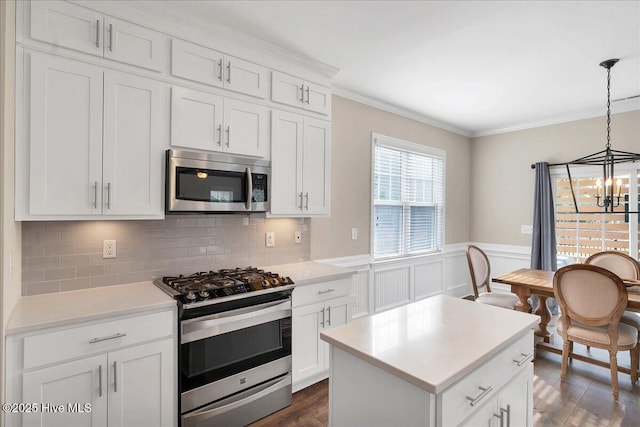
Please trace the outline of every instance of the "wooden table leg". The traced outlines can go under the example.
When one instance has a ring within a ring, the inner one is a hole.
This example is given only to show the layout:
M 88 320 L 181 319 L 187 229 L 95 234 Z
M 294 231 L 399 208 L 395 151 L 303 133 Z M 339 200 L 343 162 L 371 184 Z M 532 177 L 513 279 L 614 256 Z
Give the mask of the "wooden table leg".
M 547 296 L 535 295 L 539 298 L 539 302 L 537 307 L 535 313 L 541 317 L 541 321 L 538 326 L 538 329 L 534 332 L 537 336 L 541 336 L 546 343 L 553 344 L 553 335 L 547 328 L 549 321 L 551 317 L 550 313 L 546 304 Z
M 516 286 L 511 286 L 511 292 L 518 296 L 519 301 L 516 305 L 516 310 L 527 313 L 531 310 L 531 306 L 528 301 L 531 294 L 530 289 L 526 287 Z

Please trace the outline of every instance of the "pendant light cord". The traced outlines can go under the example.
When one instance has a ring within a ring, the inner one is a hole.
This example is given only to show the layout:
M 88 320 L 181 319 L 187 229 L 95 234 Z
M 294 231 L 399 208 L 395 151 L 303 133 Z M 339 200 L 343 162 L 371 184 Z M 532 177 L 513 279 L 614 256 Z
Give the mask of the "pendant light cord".
M 610 147 L 610 130 L 611 132 L 610 124 L 611 122 L 610 111 L 610 68 L 611 67 L 607 68 L 607 143 L 606 148 L 609 149 Z

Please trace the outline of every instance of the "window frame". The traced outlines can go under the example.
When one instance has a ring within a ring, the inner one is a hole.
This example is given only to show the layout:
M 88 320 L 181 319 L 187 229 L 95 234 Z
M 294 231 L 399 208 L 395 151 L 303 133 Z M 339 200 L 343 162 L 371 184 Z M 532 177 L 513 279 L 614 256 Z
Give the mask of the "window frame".
M 373 132 L 372 131 L 371 137 L 370 214 L 370 255 L 373 262 L 394 261 L 442 253 L 444 248 L 446 225 L 446 150 L 441 149 Z M 378 205 L 398 206 L 402 207 L 402 228 L 401 237 L 402 249 L 401 254 L 388 256 L 375 257 L 375 208 L 376 204 L 374 199 L 375 173 L 376 158 L 375 157 L 375 149 L 376 145 L 429 157 L 436 158 L 442 161 L 442 202 L 440 206 L 436 203 L 415 202 L 415 203 L 384 201 Z M 429 206 L 440 207 L 441 215 L 440 221 L 441 225 L 440 235 L 441 241 L 440 248 L 436 250 L 417 253 L 406 253 L 405 250 L 409 246 L 406 240 L 406 228 L 407 219 L 406 212 L 412 206 Z
M 638 195 L 640 192 L 640 165 L 630 162 L 615 165 L 616 175 L 624 175 L 628 174 L 630 178 L 628 186 L 626 190 L 630 200 L 638 200 Z M 640 255 L 640 240 L 638 218 L 638 214 L 629 213 L 629 228 L 628 232 L 629 244 L 628 254 L 637 260 Z M 580 165 L 570 165 L 571 175 L 572 178 L 595 177 L 602 175 L 602 166 Z M 554 213 L 557 214 L 556 199 L 556 191 L 557 187 L 556 182 L 557 178 L 568 178 L 565 165 L 550 167 L 550 175 L 552 182 L 552 190 L 554 201 Z M 631 184 L 631 179 L 635 174 L 637 181 L 635 186 Z M 582 214 L 586 217 L 596 217 L 599 215 L 591 213 L 589 214 Z M 621 212 L 615 215 L 623 215 Z M 555 225 L 553 230 L 556 231 Z

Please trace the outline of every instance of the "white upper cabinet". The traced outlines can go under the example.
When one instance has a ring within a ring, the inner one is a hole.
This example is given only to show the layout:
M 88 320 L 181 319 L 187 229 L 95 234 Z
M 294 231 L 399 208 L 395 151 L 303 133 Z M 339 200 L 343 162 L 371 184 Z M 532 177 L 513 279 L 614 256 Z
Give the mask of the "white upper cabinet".
M 331 114 L 331 89 L 281 72 L 272 71 L 272 101 L 327 115 Z
M 121 62 L 155 71 L 162 71 L 165 59 L 168 37 L 162 34 L 128 22 L 105 16 L 100 13 L 63 1 L 33 1 L 29 3 L 31 8 L 30 23 L 30 35 L 32 39 Z
M 29 53 L 30 65 L 27 74 L 31 89 L 27 112 L 29 140 L 25 142 L 28 152 L 18 150 L 18 167 L 29 170 L 23 188 L 29 188 L 27 212 L 17 212 L 16 219 L 51 219 L 92 215 L 150 218 L 162 217 L 164 213 L 162 201 L 163 184 L 162 167 L 163 154 L 168 145 L 168 104 L 164 83 L 38 52 Z
M 272 192 L 270 213 L 275 216 L 303 216 L 328 215 L 330 211 L 330 188 L 331 126 L 329 122 L 273 110 L 272 115 Z
M 227 55 L 205 47 L 177 39 L 172 40 L 171 74 L 178 77 L 260 98 L 266 98 L 268 91 L 268 72 L 266 68 L 251 62 Z
M 237 154 L 269 158 L 269 138 L 270 134 L 268 109 L 259 105 L 237 100 L 222 97 L 205 92 L 173 86 L 171 97 L 171 146 L 210 151 L 220 151 Z

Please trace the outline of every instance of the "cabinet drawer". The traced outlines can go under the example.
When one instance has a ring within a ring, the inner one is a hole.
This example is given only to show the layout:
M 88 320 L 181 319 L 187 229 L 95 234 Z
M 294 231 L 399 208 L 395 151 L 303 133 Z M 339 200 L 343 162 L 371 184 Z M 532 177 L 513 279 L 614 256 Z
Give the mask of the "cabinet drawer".
M 166 337 L 173 335 L 174 322 L 172 310 L 144 315 L 122 318 L 84 326 L 70 328 L 53 332 L 24 337 L 24 370 L 77 357 L 108 351 L 112 349 L 154 339 Z
M 500 388 L 530 364 L 534 354 L 533 333 L 532 330 L 516 342 L 452 386 L 439 395 L 437 407 L 441 418 L 441 425 L 457 425 L 492 398 Z
M 349 278 L 330 281 L 309 285 L 297 286 L 293 292 L 292 306 L 295 307 L 323 301 L 330 299 L 347 295 L 351 293 L 351 279 Z

